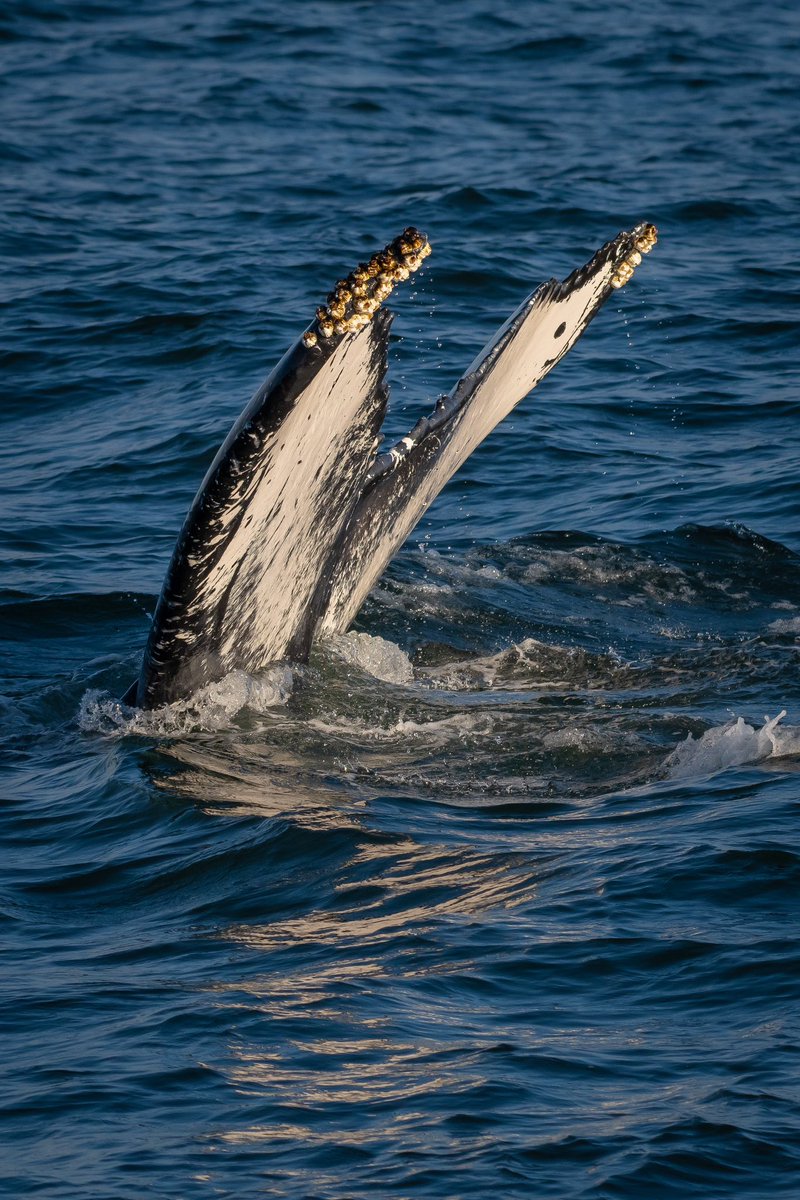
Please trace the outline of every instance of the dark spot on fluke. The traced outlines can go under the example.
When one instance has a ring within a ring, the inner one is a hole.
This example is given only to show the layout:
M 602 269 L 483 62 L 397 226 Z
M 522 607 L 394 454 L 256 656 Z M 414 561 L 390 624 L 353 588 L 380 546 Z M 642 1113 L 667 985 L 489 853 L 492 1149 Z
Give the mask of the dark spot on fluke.
M 562 336 L 565 331 L 566 327 L 566 322 L 562 322 L 555 331 L 554 338 L 558 338 Z

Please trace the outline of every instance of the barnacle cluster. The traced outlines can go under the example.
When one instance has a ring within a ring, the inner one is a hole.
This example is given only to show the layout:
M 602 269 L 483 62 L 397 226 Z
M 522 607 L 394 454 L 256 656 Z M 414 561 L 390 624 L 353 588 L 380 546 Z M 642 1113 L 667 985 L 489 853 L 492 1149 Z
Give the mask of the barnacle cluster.
M 624 286 L 633 275 L 635 267 L 641 263 L 643 255 L 649 253 L 657 241 L 657 231 L 655 226 L 651 224 L 646 224 L 635 230 L 634 247 L 628 254 L 616 267 L 610 280 L 611 286 L 618 289 Z
M 328 296 L 326 305 L 317 308 L 315 325 L 303 335 L 303 342 L 308 347 L 315 346 L 320 338 L 324 339 L 363 328 L 390 294 L 396 284 L 407 279 L 432 251 L 427 238 L 415 228 L 409 227 L 365 264 L 361 264 L 343 280 L 339 281 Z

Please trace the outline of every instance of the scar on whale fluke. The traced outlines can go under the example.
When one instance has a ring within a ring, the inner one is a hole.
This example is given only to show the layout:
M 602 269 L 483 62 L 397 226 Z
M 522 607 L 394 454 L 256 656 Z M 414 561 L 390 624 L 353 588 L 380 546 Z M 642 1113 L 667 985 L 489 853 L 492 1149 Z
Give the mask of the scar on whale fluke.
M 613 239 L 563 281 L 549 280 L 527 297 L 474 360 L 455 387 L 388 452 L 377 454 L 388 397 L 385 380 L 391 314 L 383 305 L 396 284 L 418 269 L 431 250 L 427 238 L 411 227 L 337 285 L 236 422 L 208 470 L 181 529 L 157 606 L 139 678 L 124 699 L 148 709 L 180 699 L 237 668 L 253 673 L 278 660 L 305 660 L 315 637 L 346 631 L 387 563 L 447 481 L 487 435 L 569 350 L 612 291 L 623 286 L 656 241 L 655 226 L 643 223 Z

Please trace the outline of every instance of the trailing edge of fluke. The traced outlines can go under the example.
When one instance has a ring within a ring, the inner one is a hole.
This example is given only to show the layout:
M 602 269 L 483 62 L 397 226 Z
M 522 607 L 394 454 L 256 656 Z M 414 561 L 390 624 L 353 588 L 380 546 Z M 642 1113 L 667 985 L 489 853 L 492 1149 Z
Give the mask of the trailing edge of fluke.
M 475 359 L 456 386 L 387 453 L 377 454 L 388 395 L 385 381 L 389 332 L 393 316 L 383 305 L 394 287 L 418 269 L 431 250 L 427 237 L 411 227 L 340 282 L 240 416 L 213 461 L 190 508 L 174 550 L 154 616 L 139 678 L 124 700 L 148 709 L 180 699 L 237 668 L 253 673 L 278 660 L 305 660 L 315 637 L 345 631 L 388 562 L 446 482 L 487 435 L 564 356 L 614 289 L 622 287 L 657 240 L 655 226 L 643 223 L 613 239 L 563 281 L 549 280 L 530 294 Z

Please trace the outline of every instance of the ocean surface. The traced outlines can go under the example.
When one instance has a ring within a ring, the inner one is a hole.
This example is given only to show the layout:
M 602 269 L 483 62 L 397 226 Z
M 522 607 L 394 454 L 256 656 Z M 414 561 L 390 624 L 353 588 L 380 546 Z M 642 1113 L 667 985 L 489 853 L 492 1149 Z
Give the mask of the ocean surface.
M 800 94 L 800 16 L 795 0 L 617 2 L 246 0 L 16 0 L 0 8 L 3 197 L 0 650 L 2 661 L 2 1195 L 22 1200 L 525 1198 L 762 1200 L 800 1195 Z M 542 279 L 564 276 L 619 230 L 649 219 L 661 241 L 558 367 L 454 477 L 375 588 L 351 633 L 317 649 L 308 665 L 276 664 L 257 678 L 236 673 L 190 701 L 147 715 L 119 704 L 138 667 L 163 573 L 186 509 L 226 430 L 339 277 L 411 223 L 430 235 L 434 256 L 396 298 L 387 437 L 399 437 L 455 380 L 510 311 Z

